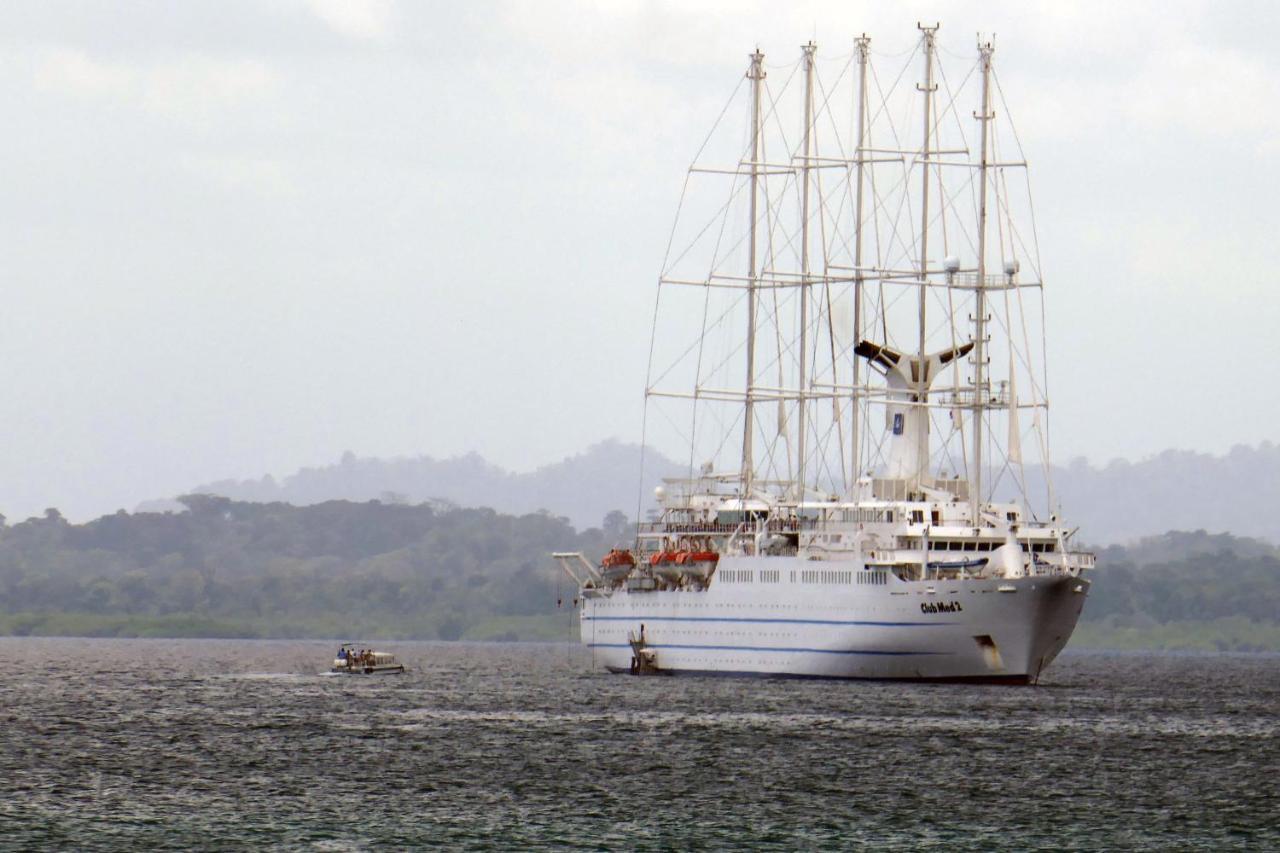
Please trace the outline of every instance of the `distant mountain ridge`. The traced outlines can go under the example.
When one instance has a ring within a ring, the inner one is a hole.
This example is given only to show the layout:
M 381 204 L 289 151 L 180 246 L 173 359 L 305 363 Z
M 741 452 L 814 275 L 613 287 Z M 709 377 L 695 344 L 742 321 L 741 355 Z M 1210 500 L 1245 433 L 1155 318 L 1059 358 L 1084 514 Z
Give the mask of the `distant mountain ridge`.
M 198 486 L 192 492 L 222 495 L 236 500 L 307 505 L 330 500 L 409 502 L 443 500 L 463 506 L 483 506 L 515 514 L 544 510 L 567 517 L 579 529 L 598 525 L 612 509 L 635 516 L 641 447 L 612 440 L 594 445 L 582 453 L 527 473 L 513 473 L 491 464 L 475 453 L 440 461 L 427 456 L 393 459 L 360 458 L 348 452 L 337 464 L 301 470 L 281 480 L 222 481 Z M 1280 544 L 1280 446 L 1265 441 L 1257 447 L 1236 446 L 1223 456 L 1171 450 L 1138 462 L 1118 460 L 1097 468 L 1080 458 L 1051 472 L 1067 519 L 1081 528 L 1081 541 L 1098 545 L 1128 542 L 1174 530 L 1224 532 Z M 665 476 L 683 476 L 687 468 L 651 449 L 646 452 L 646 482 L 640 492 L 648 508 L 652 489 Z M 142 511 L 181 508 L 173 502 L 161 501 L 140 505 Z
M 685 468 L 652 450 L 646 451 L 646 487 L 638 492 L 641 446 L 609 440 L 591 446 L 584 452 L 527 473 L 513 473 L 490 463 L 475 453 L 441 460 L 426 456 L 386 459 L 359 457 L 348 451 L 337 464 L 303 469 L 278 481 L 269 475 L 257 480 L 224 480 L 197 486 L 191 493 L 217 495 L 244 502 L 282 502 L 303 506 L 334 500 L 416 503 L 441 501 L 467 507 L 488 507 L 500 512 L 518 515 L 542 510 L 568 518 L 578 530 L 600 526 L 605 515 L 617 509 L 633 519 L 641 493 L 646 508 L 652 505 L 651 493 L 663 477 L 683 475 Z M 152 501 L 138 506 L 138 511 L 182 510 L 177 501 Z
M 1083 541 L 1098 544 L 1125 542 L 1174 530 L 1224 532 L 1280 544 L 1280 446 L 1266 440 L 1256 447 L 1238 445 L 1222 456 L 1172 449 L 1138 462 L 1116 460 L 1099 469 L 1078 458 L 1066 467 L 1054 467 L 1053 477 L 1066 517 L 1080 526 Z

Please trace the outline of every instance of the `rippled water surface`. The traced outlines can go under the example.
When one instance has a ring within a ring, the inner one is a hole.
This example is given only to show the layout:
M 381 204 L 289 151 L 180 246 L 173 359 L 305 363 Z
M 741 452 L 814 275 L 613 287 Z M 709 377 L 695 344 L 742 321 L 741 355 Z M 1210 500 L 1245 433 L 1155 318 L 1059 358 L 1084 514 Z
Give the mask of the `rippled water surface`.
M 380 644 L 411 667 L 405 676 L 353 677 L 322 674 L 336 649 L 327 642 L 145 641 L 1 638 L 0 703 L 0 847 L 68 849 L 277 847 L 324 850 L 454 847 L 715 848 L 921 847 L 1100 848 L 1280 848 L 1280 724 L 1280 657 L 1066 654 L 1035 688 L 612 676 L 591 671 L 588 653 L 569 645 Z

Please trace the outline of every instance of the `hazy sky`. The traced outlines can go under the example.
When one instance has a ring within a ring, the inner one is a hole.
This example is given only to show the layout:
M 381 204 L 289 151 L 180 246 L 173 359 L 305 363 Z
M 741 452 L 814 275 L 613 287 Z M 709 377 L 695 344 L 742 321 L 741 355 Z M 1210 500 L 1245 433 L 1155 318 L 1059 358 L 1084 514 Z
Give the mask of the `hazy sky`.
M 1031 162 L 1048 296 L 1054 458 L 1138 458 L 1173 446 L 1214 452 L 1278 436 L 1277 192 L 1280 182 L 1280 15 L 1270 3 L 568 3 L 218 2 L 56 3 L 7 3 L 0 24 L 2 281 L 0 509 L 14 520 L 55 505 L 79 519 L 224 477 L 252 477 L 335 461 L 345 449 L 372 456 L 479 453 L 503 465 L 529 470 L 610 436 L 637 441 L 653 289 L 686 166 L 758 44 L 774 62 L 791 62 L 810 37 L 824 54 L 846 56 L 863 30 L 881 55 L 912 49 L 917 19 L 942 21 L 941 47 L 966 64 L 978 30 L 997 33 L 996 64 Z

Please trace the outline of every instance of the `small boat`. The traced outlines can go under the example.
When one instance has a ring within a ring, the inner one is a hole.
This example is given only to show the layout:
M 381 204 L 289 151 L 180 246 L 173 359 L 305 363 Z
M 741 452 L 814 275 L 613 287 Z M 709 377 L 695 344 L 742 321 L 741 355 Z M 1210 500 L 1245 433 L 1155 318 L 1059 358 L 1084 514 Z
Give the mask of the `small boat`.
M 359 649 L 353 643 L 344 643 L 340 647 L 334 660 L 331 672 L 345 674 L 395 674 L 405 672 L 405 667 L 390 653 Z
M 632 657 L 628 668 L 609 666 L 610 671 L 616 673 L 628 672 L 633 675 L 671 675 L 671 672 L 660 667 L 658 661 L 657 650 L 649 646 L 645 636 L 644 627 L 642 624 L 638 636 L 633 632 L 628 632 L 628 642 L 632 650 Z

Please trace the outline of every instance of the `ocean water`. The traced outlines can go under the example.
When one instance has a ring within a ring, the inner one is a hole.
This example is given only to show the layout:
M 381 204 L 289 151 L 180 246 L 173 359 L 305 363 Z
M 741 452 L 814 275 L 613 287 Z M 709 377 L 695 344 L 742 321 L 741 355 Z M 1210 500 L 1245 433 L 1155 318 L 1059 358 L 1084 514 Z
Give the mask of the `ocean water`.
M 573 645 L 387 643 L 411 669 L 403 676 L 353 677 L 324 674 L 336 648 L 331 642 L 174 641 L 2 638 L 0 680 L 0 847 L 16 849 L 241 849 L 255 847 L 332 851 L 444 847 L 460 849 L 803 849 L 856 847 L 919 849 L 1280 848 L 1280 656 L 1092 654 L 1067 652 L 1034 687 L 932 685 L 613 676 L 591 671 L 589 654 Z

